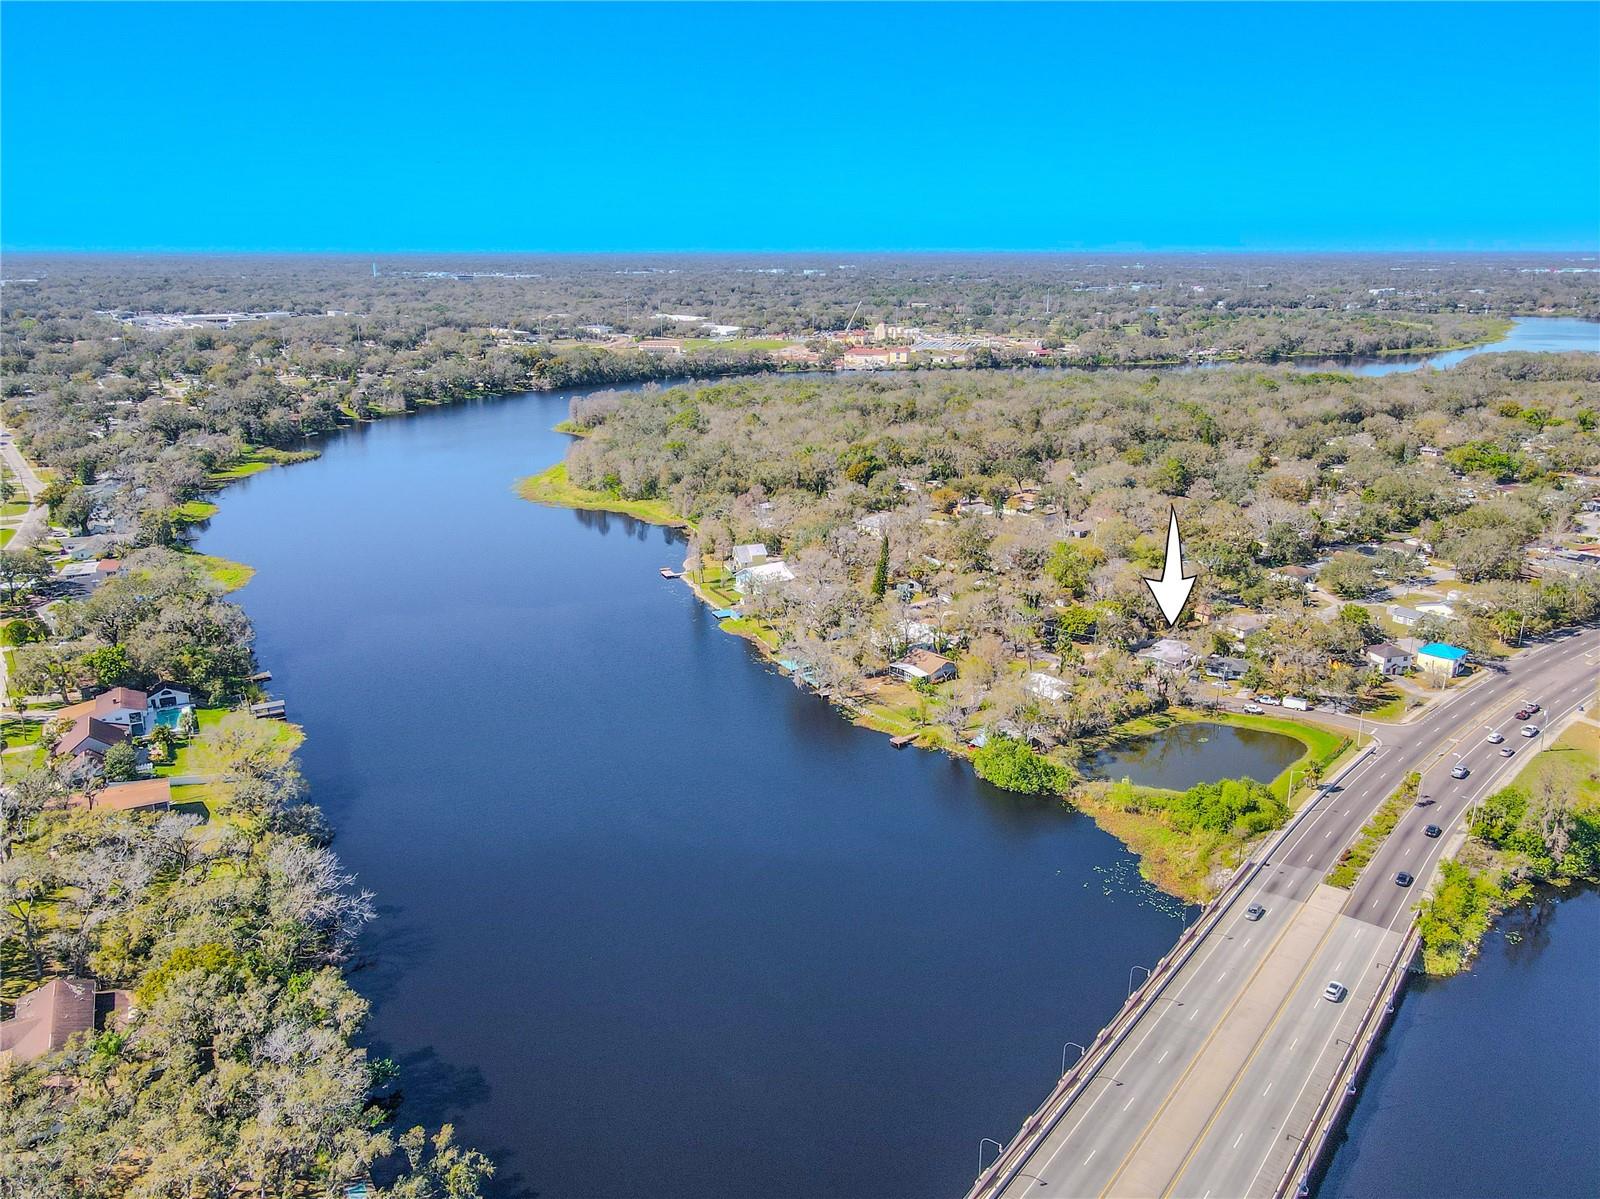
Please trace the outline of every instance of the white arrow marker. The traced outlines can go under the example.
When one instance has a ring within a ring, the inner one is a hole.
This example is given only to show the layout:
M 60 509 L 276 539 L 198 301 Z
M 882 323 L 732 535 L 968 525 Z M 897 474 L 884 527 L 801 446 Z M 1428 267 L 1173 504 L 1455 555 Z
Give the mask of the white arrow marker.
M 1180 529 L 1174 506 L 1171 512 L 1163 574 L 1159 580 L 1145 579 L 1146 583 L 1170 626 L 1175 625 L 1194 584 L 1194 576 L 1184 576 L 1182 572 L 1182 551 Z

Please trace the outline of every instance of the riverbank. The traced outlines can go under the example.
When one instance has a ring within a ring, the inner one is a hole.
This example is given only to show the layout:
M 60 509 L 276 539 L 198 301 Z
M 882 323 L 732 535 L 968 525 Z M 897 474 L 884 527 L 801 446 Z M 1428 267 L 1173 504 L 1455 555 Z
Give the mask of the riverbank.
M 1511 783 L 1483 801 L 1469 822 L 1469 834 L 1457 859 L 1442 863 L 1439 881 L 1419 910 L 1425 969 L 1432 976 L 1448 977 L 1464 971 L 1474 960 L 1485 937 L 1505 913 L 1526 902 L 1539 884 L 1558 894 L 1575 886 L 1600 884 L 1600 723 L 1580 715 L 1569 722 L 1550 745 L 1526 764 Z
M 1340 731 L 1311 722 L 1214 710 L 1174 708 L 1128 720 L 1104 733 L 1074 742 L 1072 762 L 1047 754 L 1070 772 L 1072 781 L 1060 800 L 1079 809 L 1139 857 L 1141 876 L 1171 896 L 1191 902 L 1206 902 L 1257 841 L 1274 831 L 1294 811 L 1291 780 L 1303 786 L 1353 748 L 1353 739 Z M 1264 786 L 1283 804 L 1282 817 L 1263 832 L 1180 830 L 1163 806 L 1181 793 L 1137 786 L 1138 807 L 1119 800 L 1109 782 L 1084 778 L 1080 764 L 1094 755 L 1180 725 L 1208 723 L 1277 734 L 1297 740 L 1305 751 Z M 821 695 L 852 723 L 901 740 L 897 744 L 933 750 L 971 761 L 975 752 L 969 741 L 934 723 L 913 692 L 899 696 L 896 684 L 886 684 L 870 696 Z M 570 483 L 564 462 L 519 481 L 515 489 L 525 500 L 550 506 L 619 513 L 669 528 L 693 528 L 692 522 L 658 501 L 632 501 Z M 699 601 L 715 611 L 733 611 L 741 599 L 725 569 L 702 566 L 681 576 Z M 763 658 L 792 675 L 796 665 L 781 658 L 778 631 L 758 620 L 738 615 L 720 618 L 719 629 L 749 642 Z

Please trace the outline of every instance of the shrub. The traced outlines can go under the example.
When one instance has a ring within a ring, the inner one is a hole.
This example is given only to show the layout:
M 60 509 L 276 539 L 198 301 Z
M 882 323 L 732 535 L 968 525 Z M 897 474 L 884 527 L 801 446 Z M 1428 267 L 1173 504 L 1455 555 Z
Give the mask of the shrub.
M 1000 788 L 1026 794 L 1064 794 L 1071 782 L 1071 774 L 1067 769 L 1037 753 L 1021 740 L 996 734 L 974 756 L 975 769 L 980 778 Z

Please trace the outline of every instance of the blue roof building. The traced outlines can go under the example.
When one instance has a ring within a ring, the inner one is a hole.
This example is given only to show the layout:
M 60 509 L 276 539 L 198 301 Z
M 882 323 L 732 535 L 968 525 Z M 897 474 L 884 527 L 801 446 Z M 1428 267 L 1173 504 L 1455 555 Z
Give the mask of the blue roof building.
M 1417 652 L 1417 664 L 1420 669 L 1441 674 L 1450 677 L 1460 673 L 1464 666 L 1468 653 L 1466 649 L 1446 643 L 1433 642 L 1422 645 Z

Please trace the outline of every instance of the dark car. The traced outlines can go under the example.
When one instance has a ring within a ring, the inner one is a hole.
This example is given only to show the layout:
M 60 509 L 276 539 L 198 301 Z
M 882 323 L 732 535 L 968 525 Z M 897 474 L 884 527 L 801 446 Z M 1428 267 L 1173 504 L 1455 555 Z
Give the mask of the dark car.
M 1266 914 L 1266 909 L 1258 903 L 1249 905 L 1245 912 L 1246 918 L 1252 921 L 1259 921 Z
M 1520 721 L 1526 721 L 1532 714 L 1531 710 L 1526 708 L 1521 708 L 1516 711 L 1513 718 Z
M 1542 710 L 1541 705 L 1535 701 L 1526 705 L 1527 711 L 1531 714 L 1536 714 Z
M 1442 830 L 1438 825 L 1428 824 L 1424 830 L 1425 837 L 1434 838 L 1441 836 Z
M 1403 871 L 1396 874 L 1394 880 L 1396 884 L 1402 887 L 1410 887 L 1414 881 L 1414 877 L 1408 873 Z
M 1424 795 L 1415 801 L 1415 807 L 1422 808 L 1433 805 L 1436 801 L 1428 795 Z

